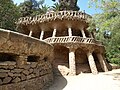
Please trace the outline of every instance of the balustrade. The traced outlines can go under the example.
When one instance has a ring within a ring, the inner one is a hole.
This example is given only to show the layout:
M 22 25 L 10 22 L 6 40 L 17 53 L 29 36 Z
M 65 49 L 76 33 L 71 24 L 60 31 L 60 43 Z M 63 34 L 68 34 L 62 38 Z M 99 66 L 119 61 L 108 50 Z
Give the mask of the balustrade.
M 61 11 L 57 12 L 52 12 L 41 15 L 37 15 L 36 17 L 23 17 L 18 20 L 17 24 L 24 23 L 29 24 L 35 22 L 43 22 L 47 20 L 47 21 L 52 20 L 54 20 L 58 18 L 59 19 L 77 19 L 75 18 L 80 19 L 86 19 L 91 18 L 91 16 L 83 12 L 73 11 Z
M 83 38 L 78 36 L 74 36 L 70 37 L 68 36 L 64 36 L 66 37 L 51 37 L 43 40 L 48 43 L 66 43 L 70 42 L 79 43 L 84 43 L 95 44 L 95 40 L 91 38 Z

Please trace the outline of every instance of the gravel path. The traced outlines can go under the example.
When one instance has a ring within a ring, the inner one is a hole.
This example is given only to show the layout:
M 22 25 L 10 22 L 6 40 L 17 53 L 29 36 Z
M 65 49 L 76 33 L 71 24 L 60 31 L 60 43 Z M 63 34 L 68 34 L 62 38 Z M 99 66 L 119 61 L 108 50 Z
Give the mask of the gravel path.
M 90 74 L 81 74 L 77 76 L 71 76 L 61 77 L 59 76 L 55 77 L 55 81 L 54 84 L 47 90 L 120 90 L 120 69 L 116 69 L 118 70 L 114 70 L 109 72 L 103 73 L 99 73 L 98 75 L 94 75 L 89 73 Z

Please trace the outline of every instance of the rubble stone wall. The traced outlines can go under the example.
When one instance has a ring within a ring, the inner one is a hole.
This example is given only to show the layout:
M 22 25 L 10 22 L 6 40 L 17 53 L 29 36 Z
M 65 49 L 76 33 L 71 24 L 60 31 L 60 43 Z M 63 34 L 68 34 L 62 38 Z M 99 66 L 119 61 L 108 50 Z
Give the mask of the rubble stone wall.
M 53 73 L 51 64 L 53 55 L 53 48 L 51 45 L 47 44 L 44 42 L 34 38 L 18 33 L 6 30 L 0 29 L 0 90 L 43 90 L 52 84 L 53 78 Z

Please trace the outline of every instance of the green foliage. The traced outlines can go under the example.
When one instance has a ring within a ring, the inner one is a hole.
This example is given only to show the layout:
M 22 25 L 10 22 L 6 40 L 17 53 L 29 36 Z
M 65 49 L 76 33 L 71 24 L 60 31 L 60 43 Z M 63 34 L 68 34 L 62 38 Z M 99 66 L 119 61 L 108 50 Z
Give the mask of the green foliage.
M 55 11 L 59 11 L 60 5 L 59 3 L 55 3 L 52 7 L 52 10 Z
M 93 16 L 93 21 L 96 25 L 97 28 L 99 28 L 99 31 L 96 36 L 98 37 L 96 38 L 100 40 L 104 43 L 106 50 L 107 59 L 112 63 L 119 64 L 120 66 L 120 4 L 119 0 L 94 0 L 94 2 L 93 3 L 97 5 L 99 4 L 97 3 L 100 3 L 98 8 L 102 9 L 104 11 L 100 14 L 97 14 Z M 104 38 L 104 34 L 103 34 L 105 30 L 109 30 L 112 33 L 111 38 Z
M 21 16 L 25 17 L 26 16 L 34 16 L 38 14 L 44 14 L 49 10 L 49 6 L 45 5 L 44 6 L 44 1 L 46 0 L 38 0 L 40 1 L 32 0 L 28 0 L 24 2 L 19 5 L 21 14 Z
M 12 0 L 0 0 L 0 28 L 8 29 L 13 30 L 15 30 L 15 26 L 16 28 L 15 23 L 18 18 L 19 18 L 20 14 L 18 8 L 13 2 Z

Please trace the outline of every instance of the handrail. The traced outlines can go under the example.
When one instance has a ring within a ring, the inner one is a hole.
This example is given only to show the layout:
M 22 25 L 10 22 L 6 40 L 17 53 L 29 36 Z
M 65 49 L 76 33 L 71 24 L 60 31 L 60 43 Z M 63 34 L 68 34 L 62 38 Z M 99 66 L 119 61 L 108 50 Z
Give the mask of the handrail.
M 65 20 L 63 19 L 71 20 L 75 20 L 73 19 L 78 20 L 84 19 L 85 20 L 89 18 L 91 18 L 91 16 L 83 12 L 79 11 L 59 11 L 57 12 L 50 12 L 42 15 L 38 15 L 34 17 L 23 17 L 19 18 L 18 22 L 15 24 L 29 24 L 40 23 L 48 21 L 57 20 L 55 19 Z
M 43 40 L 48 43 L 49 43 L 53 44 L 51 43 L 70 43 L 68 42 L 77 43 L 81 43 L 94 44 L 96 43 L 95 39 L 91 38 L 84 38 L 79 36 L 75 36 L 69 37 L 70 36 L 67 36 L 63 37 L 51 37 Z M 99 44 L 100 44 L 100 43 L 99 42 Z

